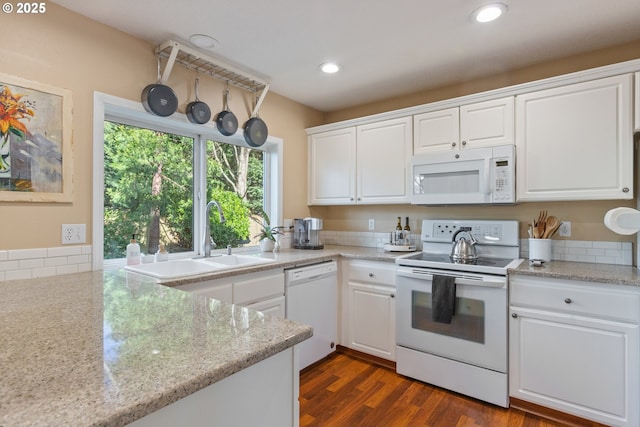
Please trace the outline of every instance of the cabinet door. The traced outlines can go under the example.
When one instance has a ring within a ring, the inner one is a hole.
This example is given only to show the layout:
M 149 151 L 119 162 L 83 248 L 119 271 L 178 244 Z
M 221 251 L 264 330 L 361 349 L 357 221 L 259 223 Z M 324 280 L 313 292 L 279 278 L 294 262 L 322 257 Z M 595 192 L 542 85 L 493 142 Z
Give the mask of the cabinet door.
M 348 287 L 348 346 L 353 349 L 389 360 L 395 361 L 395 289 L 387 287 L 375 286 L 349 282 Z
M 283 319 L 285 318 L 285 296 L 278 296 L 280 297 L 273 298 L 255 303 L 245 306 L 257 311 L 261 312 L 265 315 L 274 316 Z
M 356 148 L 357 180 L 357 204 L 396 203 L 409 203 L 409 164 L 412 154 L 412 130 L 411 117 L 405 117 L 357 127 Z
M 631 98 L 632 78 L 629 74 L 555 88 L 516 96 L 517 195 L 519 201 L 621 199 L 633 199 L 633 163 L 632 102 Z
M 264 300 L 274 297 L 283 296 L 285 289 L 285 278 L 282 270 L 276 269 L 238 276 L 234 278 L 233 289 L 233 303 L 238 304 L 245 305 Z
M 230 303 L 232 303 L 233 297 L 232 283 L 230 281 L 223 279 L 216 280 L 209 280 L 201 282 L 178 286 L 176 288 L 196 294 L 205 296 L 211 298 Z
M 638 326 L 540 310 L 512 307 L 510 329 L 510 395 L 528 401 L 610 425 L 638 426 L 638 363 L 639 351 Z
M 356 149 L 356 134 L 354 127 L 310 135 L 308 141 L 308 205 L 332 205 L 355 204 L 356 182 L 356 161 L 355 157 Z
M 514 144 L 514 97 L 508 97 L 489 101 L 466 105 L 460 107 L 460 148 L 463 149 L 498 146 L 499 145 Z
M 460 139 L 459 126 L 459 107 L 415 115 L 413 119 L 414 125 L 414 148 L 413 150 L 415 155 L 450 150 L 457 150 Z

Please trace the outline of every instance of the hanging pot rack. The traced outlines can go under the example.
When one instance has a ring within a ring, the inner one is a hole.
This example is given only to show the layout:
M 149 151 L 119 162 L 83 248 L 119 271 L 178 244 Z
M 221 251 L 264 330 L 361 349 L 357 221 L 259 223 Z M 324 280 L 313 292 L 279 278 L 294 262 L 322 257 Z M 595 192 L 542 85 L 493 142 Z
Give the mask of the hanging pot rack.
M 169 40 L 156 47 L 156 53 L 159 57 L 166 58 L 167 62 L 161 76 L 160 81 L 163 85 L 166 83 L 172 71 L 174 65 L 177 63 L 189 69 L 194 70 L 198 73 L 208 75 L 253 93 L 261 91 L 251 116 L 255 117 L 269 89 L 269 83 L 265 80 L 249 73 L 212 56 L 205 54 L 173 40 Z

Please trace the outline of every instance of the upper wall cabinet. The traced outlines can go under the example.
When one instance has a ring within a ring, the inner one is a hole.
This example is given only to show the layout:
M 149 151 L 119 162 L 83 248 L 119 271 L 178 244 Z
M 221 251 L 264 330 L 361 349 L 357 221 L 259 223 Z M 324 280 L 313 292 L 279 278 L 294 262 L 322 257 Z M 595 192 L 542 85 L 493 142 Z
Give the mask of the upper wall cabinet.
M 518 201 L 583 200 L 610 199 L 633 199 L 632 73 L 518 95 L 516 99 L 517 193 Z
M 309 176 L 308 205 L 380 204 L 409 203 L 409 164 L 412 154 L 412 130 L 410 117 L 386 120 L 369 124 L 309 135 Z
M 328 205 L 353 204 L 355 199 L 355 176 L 356 132 L 355 127 L 309 135 L 308 140 L 308 205 Z
M 510 144 L 514 143 L 514 97 L 506 97 L 447 109 L 419 114 L 414 116 L 414 154 L 419 154 Z

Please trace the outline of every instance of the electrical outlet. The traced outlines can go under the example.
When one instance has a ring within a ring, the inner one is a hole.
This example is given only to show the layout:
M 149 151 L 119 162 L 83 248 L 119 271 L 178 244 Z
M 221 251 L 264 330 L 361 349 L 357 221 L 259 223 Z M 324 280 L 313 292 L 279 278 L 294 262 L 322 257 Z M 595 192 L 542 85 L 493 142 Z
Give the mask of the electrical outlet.
M 61 236 L 62 244 L 69 244 L 86 243 L 86 224 L 62 224 Z
M 560 237 L 570 237 L 571 235 L 571 222 L 569 221 L 562 221 L 558 231 Z
M 368 230 L 372 231 L 375 230 L 375 219 L 369 219 L 368 222 Z

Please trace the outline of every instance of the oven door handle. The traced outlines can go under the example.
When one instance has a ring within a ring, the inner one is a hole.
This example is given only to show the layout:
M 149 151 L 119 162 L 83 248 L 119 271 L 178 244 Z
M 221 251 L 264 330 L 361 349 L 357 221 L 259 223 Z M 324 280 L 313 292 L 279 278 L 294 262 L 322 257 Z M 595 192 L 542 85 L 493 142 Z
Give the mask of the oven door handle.
M 476 279 L 477 280 L 454 276 L 456 277 L 455 282 L 458 285 L 465 285 L 481 287 L 501 288 L 507 285 L 505 280 L 496 280 Z M 433 274 L 424 272 L 418 272 L 414 270 L 409 272 L 407 271 L 398 270 L 398 274 L 401 276 L 408 277 L 428 281 L 433 281 Z

